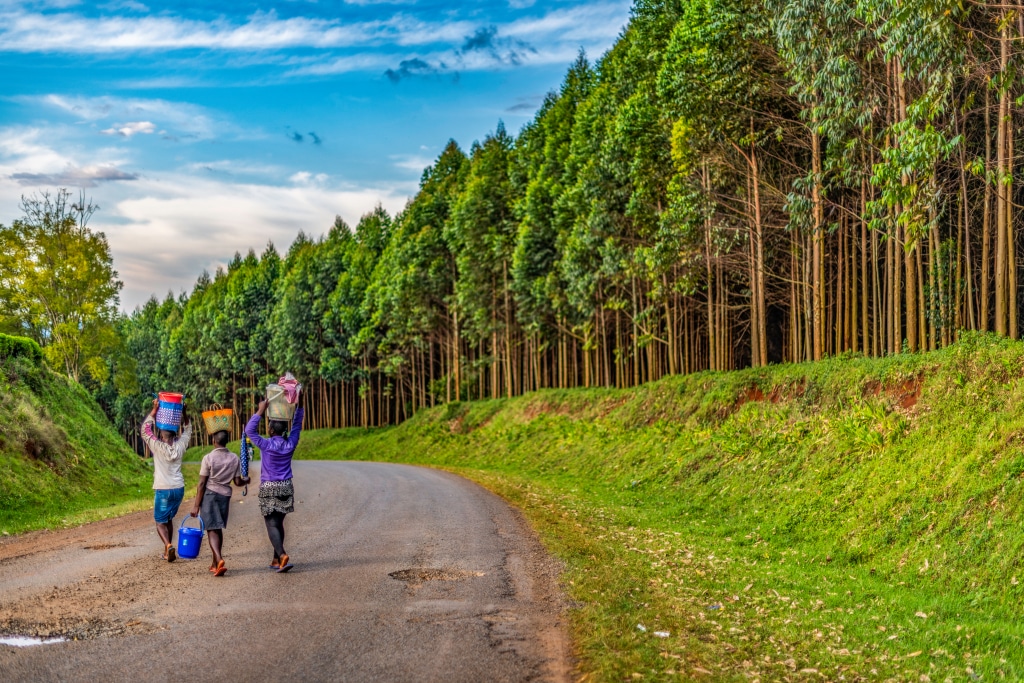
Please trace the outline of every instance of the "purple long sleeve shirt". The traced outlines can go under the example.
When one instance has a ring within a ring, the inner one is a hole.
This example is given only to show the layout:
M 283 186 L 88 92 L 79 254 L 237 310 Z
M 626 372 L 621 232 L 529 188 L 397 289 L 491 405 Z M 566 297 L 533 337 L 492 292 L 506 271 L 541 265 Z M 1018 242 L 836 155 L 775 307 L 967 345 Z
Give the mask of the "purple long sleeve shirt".
M 260 414 L 254 414 L 248 422 L 245 428 L 245 433 L 256 447 L 260 450 L 261 458 L 261 482 L 285 481 L 292 478 L 291 462 L 294 451 L 299 441 L 304 413 L 303 408 L 299 407 L 294 414 L 291 431 L 287 438 L 280 436 L 273 436 L 268 439 L 259 435 L 258 429 L 261 418 Z

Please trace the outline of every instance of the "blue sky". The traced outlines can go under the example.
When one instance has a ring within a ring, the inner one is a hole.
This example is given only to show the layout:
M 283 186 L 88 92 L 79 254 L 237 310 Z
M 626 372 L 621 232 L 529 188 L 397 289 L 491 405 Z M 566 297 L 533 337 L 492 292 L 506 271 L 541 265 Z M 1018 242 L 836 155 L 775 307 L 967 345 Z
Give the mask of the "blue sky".
M 513 133 L 531 118 L 546 92 L 556 88 L 581 47 L 593 61 L 611 46 L 628 19 L 630 2 L 621 0 L 514 0 L 444 3 L 421 0 L 290 1 L 273 3 L 115 0 L 103 3 L 0 0 L 0 66 L 5 86 L 0 94 L 0 224 L 18 218 L 20 196 L 58 188 L 83 189 L 100 207 L 90 226 L 107 234 L 124 288 L 121 307 L 128 311 L 154 294 L 188 290 L 203 270 L 213 271 L 236 251 L 259 250 L 271 239 L 284 252 L 299 230 L 321 235 L 339 214 L 352 225 L 378 202 L 394 214 L 415 191 L 420 174 L 452 137 L 465 148 L 492 131 L 501 119 Z

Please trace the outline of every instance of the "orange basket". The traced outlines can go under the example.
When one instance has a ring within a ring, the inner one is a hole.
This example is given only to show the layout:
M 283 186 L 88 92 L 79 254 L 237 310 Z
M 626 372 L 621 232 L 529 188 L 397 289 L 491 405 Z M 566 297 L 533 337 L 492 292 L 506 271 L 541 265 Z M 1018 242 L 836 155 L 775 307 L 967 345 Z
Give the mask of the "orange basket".
M 207 433 L 213 434 L 219 431 L 232 431 L 232 423 L 233 409 L 223 409 L 219 404 L 215 404 L 208 410 L 203 412 L 202 415 Z

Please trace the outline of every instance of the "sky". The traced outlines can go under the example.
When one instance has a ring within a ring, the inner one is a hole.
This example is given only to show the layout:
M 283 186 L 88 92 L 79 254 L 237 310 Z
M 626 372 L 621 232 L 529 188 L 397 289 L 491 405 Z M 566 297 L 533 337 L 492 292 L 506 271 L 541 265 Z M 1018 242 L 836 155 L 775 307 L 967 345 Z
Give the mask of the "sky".
M 425 0 L 293 0 L 275 3 L 119 0 L 95 3 L 66 0 L 0 2 L 0 225 L 19 218 L 21 198 L 66 188 L 98 205 L 89 227 L 106 234 L 123 288 L 120 307 L 128 312 L 151 297 L 190 291 L 198 276 L 227 263 L 235 252 L 260 251 L 271 241 L 283 254 L 300 230 L 317 237 L 327 231 L 339 215 L 352 226 L 378 203 L 394 215 L 416 191 L 421 173 L 453 138 L 466 150 L 503 122 L 512 134 L 531 119 L 546 93 L 556 89 L 581 48 L 593 62 L 609 49 L 629 19 L 629 0 L 466 0 L 452 4 Z

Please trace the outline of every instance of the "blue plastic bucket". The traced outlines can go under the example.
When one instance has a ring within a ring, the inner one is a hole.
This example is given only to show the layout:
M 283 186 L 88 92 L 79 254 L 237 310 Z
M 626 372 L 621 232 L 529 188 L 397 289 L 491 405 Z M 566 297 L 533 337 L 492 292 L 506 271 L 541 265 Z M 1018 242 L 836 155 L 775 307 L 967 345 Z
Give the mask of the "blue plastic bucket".
M 186 559 L 195 559 L 198 555 L 200 551 L 205 528 L 204 524 L 201 517 L 197 517 L 201 528 L 185 527 L 185 522 L 192 517 L 187 514 L 182 521 L 179 530 L 178 548 L 177 553 L 179 557 Z

